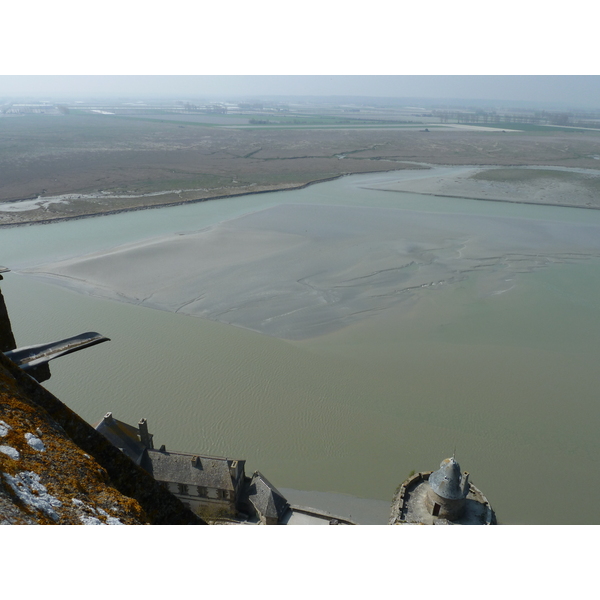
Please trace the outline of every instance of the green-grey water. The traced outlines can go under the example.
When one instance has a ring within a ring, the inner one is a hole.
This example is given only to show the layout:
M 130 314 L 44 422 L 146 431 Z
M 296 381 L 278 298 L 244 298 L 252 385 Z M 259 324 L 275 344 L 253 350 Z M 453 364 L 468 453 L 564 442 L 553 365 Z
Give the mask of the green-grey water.
M 145 415 L 158 443 L 173 449 L 247 458 L 249 470 L 260 469 L 276 486 L 386 500 L 411 470 L 430 470 L 453 451 L 505 523 L 597 523 L 594 500 L 600 489 L 592 476 L 598 451 L 598 374 L 600 263 L 597 250 L 581 242 L 600 221 L 597 211 L 459 200 L 366 190 L 361 185 L 400 177 L 395 174 L 350 177 L 298 191 L 262 195 L 48 225 L 0 230 L 0 262 L 16 271 L 7 275 L 2 287 L 19 345 L 52 340 L 92 329 L 111 337 L 111 342 L 53 362 L 48 388 L 92 424 L 108 411 L 130 423 Z M 20 270 L 127 243 L 203 227 L 286 203 L 378 208 L 427 213 L 443 223 L 446 215 L 513 220 L 522 228 L 535 230 L 542 222 L 571 233 L 577 252 L 558 248 L 559 257 L 517 269 L 513 263 L 479 267 L 459 280 L 438 286 L 427 286 L 413 297 L 321 336 L 289 341 L 219 322 L 86 295 L 36 279 Z

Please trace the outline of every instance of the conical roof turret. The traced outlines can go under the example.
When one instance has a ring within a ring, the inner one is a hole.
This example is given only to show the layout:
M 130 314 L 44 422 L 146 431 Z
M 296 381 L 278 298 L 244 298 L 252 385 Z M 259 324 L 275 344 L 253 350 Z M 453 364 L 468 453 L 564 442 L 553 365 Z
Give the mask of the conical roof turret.
M 460 467 L 457 461 L 453 457 L 442 460 L 439 469 L 431 474 L 429 478 L 429 483 L 433 491 L 442 498 L 453 500 L 465 498 L 468 492 L 468 487 L 464 485 L 463 478 Z

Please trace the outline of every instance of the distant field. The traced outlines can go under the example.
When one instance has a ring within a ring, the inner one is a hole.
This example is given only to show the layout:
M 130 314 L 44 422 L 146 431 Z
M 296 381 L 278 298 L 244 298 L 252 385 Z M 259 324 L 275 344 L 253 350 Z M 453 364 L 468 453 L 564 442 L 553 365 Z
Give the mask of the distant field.
M 541 125 L 529 123 L 501 122 L 499 123 L 464 123 L 466 124 L 481 127 L 488 127 L 492 129 L 515 130 L 530 132 L 550 133 L 561 132 L 575 133 L 576 132 L 585 132 L 586 129 L 571 127 L 565 127 L 546 125 Z
M 194 114 L 187 113 L 178 115 L 171 114 L 166 113 L 146 116 L 114 114 L 114 118 L 143 121 L 176 122 L 180 125 L 205 126 L 209 127 L 222 126 L 265 128 L 305 127 L 310 129 L 329 128 L 394 127 L 420 127 L 424 125 L 418 122 L 388 119 L 366 118 L 339 118 L 325 116 L 321 117 L 278 115 L 240 115 L 236 114 L 228 115 Z M 81 112 L 76 114 L 83 115 L 87 113 Z
M 599 168 L 598 147 L 600 132 L 544 127 L 534 130 L 507 134 L 492 128 L 487 131 L 469 131 L 428 125 L 428 133 L 419 126 L 403 128 L 390 120 L 380 127 L 350 128 L 358 121 L 353 117 L 309 116 L 300 120 L 307 126 L 235 128 L 241 117 L 213 116 L 231 127 L 181 121 L 189 115 L 165 115 L 165 119 L 83 114 L 71 114 L 64 116 L 32 115 L 0 119 L 0 202 L 12 202 L 28 198 L 44 198 L 67 194 L 129 193 L 140 197 L 124 199 L 86 199 L 19 212 L 0 211 L 0 223 L 4 224 L 136 208 L 148 205 L 176 202 L 292 187 L 345 174 L 423 167 L 421 163 L 459 165 L 551 165 L 571 167 Z M 164 191 L 164 196 L 144 197 L 139 195 Z M 299 117 L 284 117 L 289 124 Z M 330 123 L 331 128 L 317 128 Z

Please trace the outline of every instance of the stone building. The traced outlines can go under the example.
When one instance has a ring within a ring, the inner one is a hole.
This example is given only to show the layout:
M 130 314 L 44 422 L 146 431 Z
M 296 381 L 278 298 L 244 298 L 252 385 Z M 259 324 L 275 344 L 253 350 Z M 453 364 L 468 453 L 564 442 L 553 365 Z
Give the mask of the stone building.
M 290 505 L 284 496 L 257 470 L 252 477 L 248 488 L 247 499 L 248 512 L 256 516 L 260 524 L 272 525 L 281 524 L 290 510 Z
M 111 413 L 107 413 L 101 422 L 94 428 L 151 475 L 195 513 L 208 517 L 234 517 L 239 509 L 245 482 L 245 461 L 221 457 L 167 451 L 164 445 L 158 450 L 154 449 L 153 436 L 148 431 L 148 426 L 145 419 L 140 420 L 137 428 L 115 419 Z
M 146 419 L 141 419 L 137 428 L 114 418 L 110 412 L 95 427 L 108 441 L 151 475 L 186 506 L 202 518 L 212 521 L 223 521 L 262 525 L 329 524 L 356 524 L 352 521 L 317 509 L 290 504 L 283 494 L 257 470 L 249 478 L 245 474 L 245 460 L 236 460 L 228 458 L 177 452 L 168 452 L 163 444 L 157 451 L 154 447 L 153 435 L 149 433 Z
M 389 524 L 488 524 L 496 524 L 496 519 L 493 509 L 483 494 L 469 480 L 469 473 L 462 472 L 457 461 L 452 457 L 443 460 L 436 472 L 421 472 L 411 476 L 400 485 L 393 500 Z

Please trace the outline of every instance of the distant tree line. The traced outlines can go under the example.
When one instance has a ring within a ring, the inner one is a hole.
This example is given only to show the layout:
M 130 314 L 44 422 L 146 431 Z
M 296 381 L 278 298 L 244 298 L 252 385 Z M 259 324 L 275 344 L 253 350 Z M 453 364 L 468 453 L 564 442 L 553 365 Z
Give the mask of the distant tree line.
M 541 110 L 535 111 L 510 112 L 502 113 L 495 111 L 477 110 L 432 110 L 432 116 L 438 118 L 441 123 L 481 123 L 485 124 L 502 123 L 530 123 L 540 125 L 567 125 L 583 127 L 593 127 L 600 128 L 600 115 L 586 114 L 587 120 L 581 119 L 582 115 L 570 112 L 562 112 Z M 595 116 L 597 120 L 592 120 Z
M 224 106 L 216 105 L 198 106 L 189 102 L 185 102 L 183 106 L 185 111 L 190 112 L 211 113 L 226 114 L 228 109 Z

